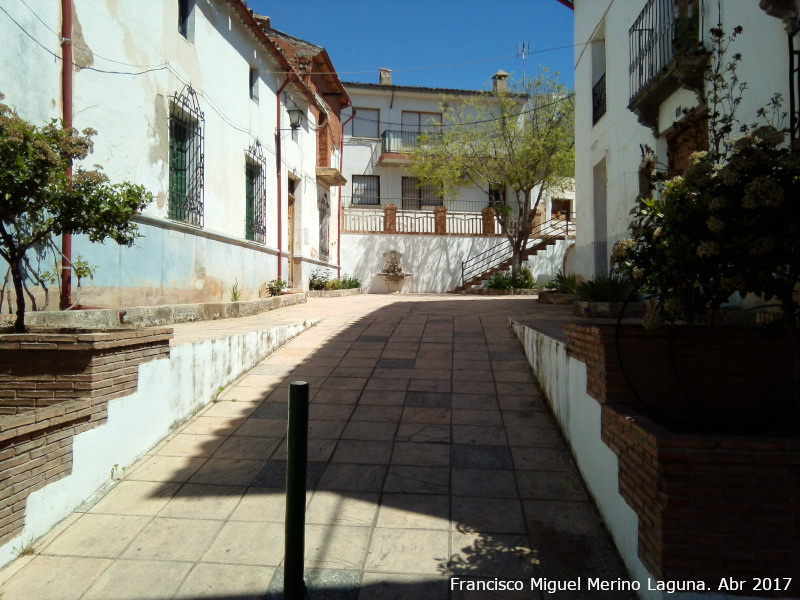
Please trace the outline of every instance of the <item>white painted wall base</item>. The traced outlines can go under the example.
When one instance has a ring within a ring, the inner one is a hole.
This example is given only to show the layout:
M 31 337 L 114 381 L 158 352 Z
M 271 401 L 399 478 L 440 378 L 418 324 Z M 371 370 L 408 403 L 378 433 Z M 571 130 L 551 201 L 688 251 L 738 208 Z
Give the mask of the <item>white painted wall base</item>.
M 383 254 L 394 249 L 402 254 L 401 263 L 404 272 L 413 274 L 404 285 L 403 293 L 444 293 L 454 290 L 461 282 L 461 262 L 505 241 L 502 237 L 414 235 L 410 234 L 342 234 L 342 272 L 358 277 L 365 293 L 388 293 L 388 285 L 377 275 L 383 268 Z M 564 255 L 572 240 L 558 242 L 547 250 L 529 259 L 528 264 L 538 281 L 545 284 L 562 268 Z
M 12 561 L 20 548 L 46 534 L 52 527 L 65 518 L 109 480 L 114 464 L 120 469 L 131 465 L 165 437 L 177 426 L 212 400 L 220 388 L 228 385 L 291 339 L 315 323 L 311 321 L 185 344 L 171 348 L 169 359 L 157 360 L 140 365 L 137 393 L 108 402 L 108 422 L 75 437 L 73 443 L 73 467 L 70 475 L 31 494 L 27 501 L 24 530 L 0 548 L 0 568 Z

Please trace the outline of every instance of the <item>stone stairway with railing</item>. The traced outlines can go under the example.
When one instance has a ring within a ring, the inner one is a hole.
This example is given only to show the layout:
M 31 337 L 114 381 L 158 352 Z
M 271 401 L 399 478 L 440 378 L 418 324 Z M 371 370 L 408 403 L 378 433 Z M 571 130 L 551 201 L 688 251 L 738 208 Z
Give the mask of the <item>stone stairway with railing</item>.
M 462 262 L 462 283 L 450 293 L 462 293 L 472 288 L 480 286 L 487 281 L 496 273 L 511 269 L 513 253 L 511 244 L 507 239 L 481 253 Z M 575 235 L 575 225 L 569 214 L 564 217 L 556 217 L 534 226 L 524 248 L 521 253 L 521 260 L 524 261 L 554 245 L 559 241 Z

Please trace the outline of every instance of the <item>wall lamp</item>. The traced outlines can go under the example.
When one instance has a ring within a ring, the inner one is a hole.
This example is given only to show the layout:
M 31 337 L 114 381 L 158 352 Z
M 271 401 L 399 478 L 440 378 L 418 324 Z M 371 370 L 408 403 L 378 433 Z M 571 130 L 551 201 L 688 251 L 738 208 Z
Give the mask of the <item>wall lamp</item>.
M 296 107 L 287 110 L 289 117 L 291 129 L 294 131 L 298 130 L 300 127 L 300 123 L 303 113 L 304 112 L 300 109 Z

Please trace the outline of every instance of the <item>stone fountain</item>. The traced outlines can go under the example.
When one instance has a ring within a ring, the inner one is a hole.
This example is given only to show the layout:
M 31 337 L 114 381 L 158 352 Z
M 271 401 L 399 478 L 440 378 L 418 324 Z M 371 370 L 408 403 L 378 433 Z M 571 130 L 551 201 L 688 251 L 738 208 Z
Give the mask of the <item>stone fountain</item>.
M 400 263 L 400 259 L 403 255 L 395 250 L 383 253 L 384 261 L 383 270 L 377 275 L 386 282 L 389 288 L 389 293 L 400 293 L 405 283 L 406 279 L 411 277 L 412 273 L 404 273 Z

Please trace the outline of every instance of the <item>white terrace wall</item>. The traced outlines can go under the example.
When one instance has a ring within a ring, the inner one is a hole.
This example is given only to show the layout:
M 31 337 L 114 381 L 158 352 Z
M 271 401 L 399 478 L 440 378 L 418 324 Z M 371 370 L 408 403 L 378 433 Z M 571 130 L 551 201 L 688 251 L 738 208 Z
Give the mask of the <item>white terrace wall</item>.
M 303 322 L 170 347 L 170 358 L 145 363 L 139 366 L 137 391 L 130 395 L 108 401 L 108 422 L 75 436 L 73 444 L 72 471 L 70 475 L 33 493 L 28 497 L 23 532 L 0 547 L 0 568 L 14 559 L 18 549 L 38 539 L 109 481 L 114 467 L 120 472 L 141 457 L 177 426 L 212 400 L 220 388 L 228 385 L 279 347 L 314 323 Z
M 342 235 L 342 272 L 359 278 L 366 293 L 388 293 L 388 286 L 377 274 L 383 270 L 384 260 L 383 254 L 394 249 L 402 254 L 401 263 L 404 272 L 412 274 L 403 288 L 403 293 L 447 293 L 461 284 L 461 262 L 504 241 L 502 237 L 456 236 L 398 234 L 358 234 L 348 233 Z M 527 264 L 532 270 L 538 281 L 544 283 L 562 268 L 564 256 L 572 240 L 558 242 L 541 254 L 531 257 Z

